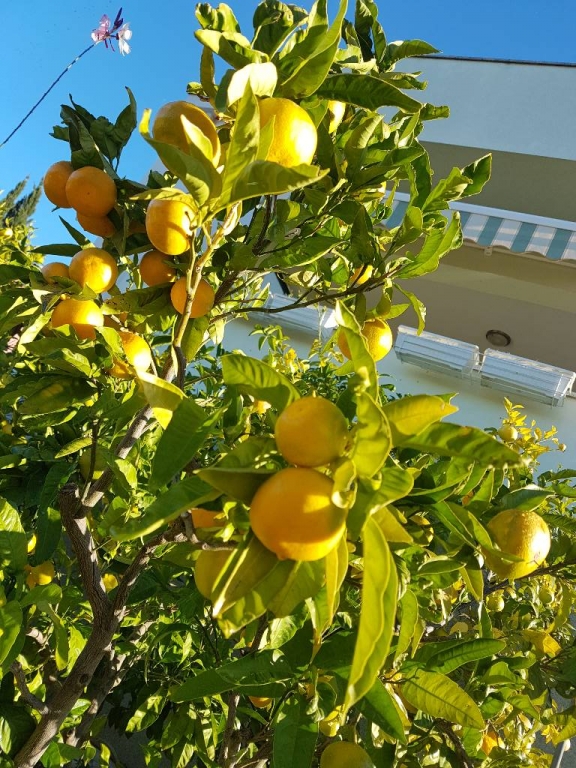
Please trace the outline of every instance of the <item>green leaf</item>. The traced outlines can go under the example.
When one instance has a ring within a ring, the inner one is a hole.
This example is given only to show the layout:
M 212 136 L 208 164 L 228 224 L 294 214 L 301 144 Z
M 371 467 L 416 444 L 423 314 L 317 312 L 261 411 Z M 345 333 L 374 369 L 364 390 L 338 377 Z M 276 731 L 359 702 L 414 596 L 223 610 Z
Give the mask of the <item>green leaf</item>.
M 390 428 L 386 417 L 381 407 L 365 392 L 360 392 L 356 398 L 356 414 L 358 422 L 354 430 L 355 440 L 351 458 L 360 477 L 371 478 L 383 467 L 392 447 L 392 442 Z
M 404 446 L 437 455 L 450 456 L 473 460 L 480 464 L 498 468 L 523 466 L 523 461 L 520 455 L 480 429 L 445 423 L 436 423 L 404 442 Z
M 18 637 L 23 621 L 23 616 L 20 604 L 16 601 L 10 601 L 0 608 L 0 668 L 4 661 L 8 659 L 10 653 Z
M 236 71 L 232 77 L 228 86 L 228 105 L 232 105 L 242 98 L 245 94 L 248 86 L 254 96 L 263 97 L 269 97 L 273 95 L 277 84 L 278 76 L 276 66 L 271 62 L 265 62 L 261 63 L 252 63 L 247 65 L 241 69 Z M 230 149 L 227 156 L 227 162 L 229 155 Z M 257 107 L 255 111 L 258 115 Z
M 218 461 L 209 467 L 199 471 L 199 476 L 219 490 L 249 505 L 255 492 L 266 479 L 278 469 L 277 458 L 277 451 L 274 439 L 266 436 L 254 436 L 238 444 Z
M 89 382 L 75 377 L 53 376 L 45 379 L 47 385 L 29 397 L 17 407 L 21 415 L 42 415 L 68 409 L 72 406 L 83 404 L 94 397 L 95 391 Z
M 254 14 L 253 25 L 256 31 L 251 47 L 271 55 L 279 48 L 286 39 L 307 16 L 304 10 L 293 5 L 290 6 L 278 0 L 266 0 L 268 1 L 257 6 Z
M 342 303 L 338 303 L 335 312 L 336 319 L 344 332 L 350 351 L 352 363 L 356 372 L 362 376 L 363 382 L 368 393 L 375 402 L 379 401 L 378 380 L 378 375 L 374 361 L 367 348 L 366 341 L 361 333 L 360 325 L 350 310 Z
M 24 745 L 34 730 L 37 724 L 35 720 L 25 707 L 18 704 L 8 704 L 8 702 L 0 704 L 0 753 L 10 757 L 14 757 Z M 0 767 L 5 768 L 13 765 L 12 761 L 6 761 L 0 756 Z
M 408 96 L 394 86 L 370 75 L 346 74 L 329 75 L 316 92 L 316 95 L 321 98 L 340 101 L 377 112 L 381 107 L 395 107 L 406 113 L 416 113 L 422 108 L 422 104 Z
M 467 641 L 445 650 L 441 650 L 430 658 L 427 663 L 427 669 L 447 675 L 448 675 L 456 669 L 465 664 L 496 655 L 502 652 L 507 646 L 506 641 L 479 638 L 473 640 Z
M 510 492 L 498 499 L 497 507 L 497 511 L 512 509 L 527 511 L 535 510 L 553 495 L 548 489 L 544 489 L 534 486 L 528 486 Z
M 157 446 L 152 465 L 152 473 L 150 481 L 150 488 L 153 492 L 165 485 L 189 463 L 201 447 L 214 423 L 221 416 L 219 411 L 209 418 L 209 414 L 192 399 L 187 397 L 180 402 L 174 413 L 175 418 L 171 419 L 160 439 Z
M 406 297 L 409 301 L 418 319 L 418 335 L 425 329 L 426 307 L 422 301 L 414 294 L 401 287 L 400 285 L 395 285 Z
M 145 398 L 152 409 L 155 417 L 163 428 L 167 428 L 174 413 L 177 409 L 184 398 L 183 392 L 176 386 L 154 375 L 139 370 L 138 375 L 138 379 L 143 391 Z
M 400 630 L 395 653 L 395 660 L 407 651 L 411 644 L 419 617 L 418 601 L 416 595 L 408 588 L 399 602 L 401 615 Z
M 447 720 L 465 727 L 477 728 L 483 730 L 485 726 L 480 710 L 472 698 L 454 682 L 449 678 L 441 674 L 420 669 L 412 669 L 402 686 L 402 694 L 411 705 L 432 717 Z
M 62 589 L 57 584 L 52 583 L 44 585 L 38 585 L 32 588 L 24 597 L 21 601 L 21 607 L 24 608 L 31 605 L 38 605 L 39 603 L 58 604 L 62 598 Z
M 313 722 L 308 712 L 308 702 L 301 696 L 293 696 L 284 703 L 277 717 L 273 733 L 273 743 L 272 768 L 308 768 L 312 765 L 318 734 L 318 724 Z
M 262 361 L 239 354 L 231 354 L 221 357 L 223 381 L 229 386 L 234 386 L 242 393 L 267 402 L 280 411 L 300 396 L 298 391 L 284 375 L 278 372 Z
M 281 651 L 277 650 L 265 650 L 225 664 L 217 669 L 210 669 L 195 675 L 171 691 L 169 697 L 174 702 L 192 701 L 200 698 L 211 697 L 239 687 L 243 688 L 242 693 L 246 695 L 252 695 L 250 690 L 255 689 L 254 695 L 269 695 L 274 696 L 281 695 L 285 688 L 277 683 L 293 678 L 293 672 Z M 270 684 L 269 692 L 263 687 Z
M 373 686 L 389 652 L 394 631 L 398 594 L 398 580 L 395 565 L 383 532 L 375 519 L 372 517 L 367 520 L 363 533 L 364 553 L 364 570 L 359 628 L 343 709 L 347 710 L 363 697 Z
M 127 541 L 147 535 L 166 525 L 183 512 L 200 504 L 213 499 L 220 495 L 196 476 L 192 476 L 170 487 L 168 491 L 162 494 L 138 516 L 119 526 L 113 525 L 110 530 L 110 535 L 118 541 Z
M 377 680 L 372 687 L 358 704 L 358 709 L 368 720 L 377 725 L 389 736 L 404 744 L 406 743 L 406 737 L 404 731 L 404 727 L 396 705 L 393 699 L 381 681 Z
M 195 36 L 202 44 L 218 55 L 235 69 L 240 69 L 248 64 L 262 62 L 269 60 L 267 55 L 251 48 L 248 40 L 238 33 L 228 32 L 222 32 L 207 29 L 195 31 Z
M 159 691 L 149 696 L 143 701 L 140 704 L 126 725 L 126 731 L 130 733 L 137 732 L 144 730 L 154 723 L 159 718 L 166 703 L 166 694 L 161 688 Z
M 462 174 L 472 181 L 461 196 L 464 198 L 470 196 L 479 194 L 491 177 L 492 155 L 488 154 L 470 164 L 462 169 Z
M 460 214 L 456 211 L 452 216 L 449 225 L 444 229 L 435 229 L 426 235 L 422 248 L 410 262 L 401 267 L 398 273 L 398 278 L 407 279 L 420 276 L 435 271 L 438 267 L 441 258 L 451 251 L 463 245 Z
M 195 13 L 196 17 L 202 27 L 222 32 L 236 33 L 240 33 L 240 27 L 236 18 L 231 8 L 227 5 L 220 2 L 217 8 L 213 8 L 207 3 L 200 3 L 196 6 Z
M 386 403 L 382 409 L 389 423 L 393 445 L 395 447 L 402 444 L 405 440 L 418 434 L 428 427 L 446 417 L 458 411 L 457 407 L 436 396 L 430 395 L 416 395 L 406 397 Z
M 350 537 L 355 541 L 358 537 L 368 516 L 374 512 L 379 510 L 392 502 L 405 497 L 409 494 L 413 486 L 413 476 L 405 470 L 395 467 L 385 467 L 383 471 L 380 486 L 376 491 L 365 488 L 360 484 L 358 490 L 356 500 L 348 515 L 347 526 Z M 393 532 L 387 524 L 386 516 L 382 516 L 379 522 L 386 536 Z M 398 540 L 407 541 L 406 537 Z
M 386 68 L 390 68 L 392 65 L 401 60 L 410 57 L 417 57 L 439 53 L 439 50 L 423 40 L 413 40 L 394 42 L 387 45 L 384 57 L 383 64 Z
M 329 169 L 323 170 L 314 166 L 303 164 L 291 167 L 286 167 L 274 162 L 262 160 L 257 160 L 244 167 L 240 172 L 232 185 L 228 195 L 216 201 L 212 207 L 213 212 L 217 212 L 238 202 L 267 195 L 283 195 L 290 192 L 316 183 L 327 175 Z
M 319 0 L 314 6 L 310 16 L 307 34 L 280 60 L 280 82 L 277 94 L 289 98 L 304 98 L 316 92 L 325 80 L 330 70 L 340 42 L 342 25 L 347 5 L 347 0 L 341 0 L 338 12 L 332 25 L 328 28 L 326 12 L 327 0 Z
M 27 562 L 27 538 L 19 516 L 17 510 L 13 507 L 4 499 L 0 497 L 0 564 L 4 567 L 9 566 L 13 569 L 17 570 L 21 570 Z

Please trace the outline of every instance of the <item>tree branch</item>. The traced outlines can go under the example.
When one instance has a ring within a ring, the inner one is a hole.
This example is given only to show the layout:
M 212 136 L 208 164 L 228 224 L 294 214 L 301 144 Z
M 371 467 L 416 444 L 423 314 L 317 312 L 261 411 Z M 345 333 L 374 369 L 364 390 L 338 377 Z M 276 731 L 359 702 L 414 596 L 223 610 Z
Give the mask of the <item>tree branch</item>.
M 518 581 L 556 573 L 566 568 L 576 567 L 576 560 L 571 560 L 569 561 L 561 562 L 554 565 L 540 568 L 530 573 L 513 580 L 514 581 Z M 505 580 L 489 586 L 485 590 L 485 596 L 508 586 L 509 586 L 509 580 Z
M 456 753 L 461 762 L 462 768 L 475 768 L 474 762 L 467 753 L 461 740 L 455 733 L 451 724 L 446 721 L 441 721 L 437 721 L 437 726 L 440 731 L 449 738 L 453 745 Z
M 16 684 L 20 693 L 21 699 L 27 703 L 31 708 L 37 711 L 43 716 L 49 712 L 47 705 L 34 695 L 30 691 L 26 682 L 24 671 L 21 665 L 18 661 L 15 661 L 11 664 L 10 669 L 15 679 Z
M 235 731 L 234 727 L 237 708 L 239 701 L 239 695 L 231 692 L 228 697 L 228 710 L 226 723 L 218 759 L 218 765 L 222 768 L 226 768 L 229 764 L 230 751 L 232 746 L 232 742 Z

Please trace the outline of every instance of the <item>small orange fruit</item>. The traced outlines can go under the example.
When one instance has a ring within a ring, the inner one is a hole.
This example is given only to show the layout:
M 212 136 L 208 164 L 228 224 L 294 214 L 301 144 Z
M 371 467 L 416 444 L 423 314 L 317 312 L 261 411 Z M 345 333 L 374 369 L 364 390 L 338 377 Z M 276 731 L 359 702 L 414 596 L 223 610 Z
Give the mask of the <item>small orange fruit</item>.
M 361 332 L 365 339 L 370 354 L 374 361 L 379 361 L 389 353 L 393 346 L 393 336 L 389 325 L 384 320 L 377 319 L 368 320 L 364 325 Z M 350 360 L 351 357 L 350 349 L 344 331 L 341 331 L 338 337 L 338 345 L 343 354 Z
M 200 540 L 205 540 L 207 537 L 203 529 L 210 529 L 221 528 L 226 525 L 226 521 L 221 517 L 216 517 L 222 513 L 209 510 L 202 508 L 194 508 L 189 511 L 196 534 Z
M 36 566 L 26 566 L 25 570 L 29 571 L 26 580 L 27 585 L 31 588 L 37 585 L 45 585 L 50 583 L 54 580 L 55 572 L 54 565 L 49 560 Z
M 42 266 L 41 271 L 42 274 L 47 283 L 52 284 L 56 281 L 53 280 L 54 277 L 60 277 L 69 278 L 69 266 L 61 262 L 51 262 Z
M 172 257 L 157 250 L 151 250 L 144 255 L 138 266 L 143 283 L 151 287 L 172 281 L 176 275 L 176 271 L 171 264 L 175 263 Z
M 319 467 L 329 464 L 343 455 L 348 438 L 348 422 L 338 407 L 324 397 L 302 397 L 292 403 L 279 415 L 275 427 L 275 437 L 278 449 L 287 462 L 304 467 Z
M 95 327 L 102 327 L 104 323 L 104 318 L 100 309 L 96 303 L 90 300 L 85 301 L 68 298 L 59 302 L 52 313 L 51 323 L 53 328 L 57 328 L 66 325 L 71 325 L 79 338 L 92 340 L 96 338 Z
M 128 363 L 122 360 L 115 359 L 112 366 L 108 371 L 109 374 L 117 378 L 128 379 L 133 378 L 134 374 L 133 367 L 137 371 L 144 371 L 148 370 L 152 362 L 152 356 L 150 348 L 146 340 L 137 334 L 127 331 L 118 331 L 124 352 Z
M 197 287 L 196 293 L 193 300 L 190 313 L 190 317 L 195 318 L 201 317 L 209 313 L 214 304 L 215 292 L 211 285 L 206 280 L 201 279 Z M 186 288 L 186 277 L 181 277 L 173 285 L 171 291 L 171 300 L 174 307 L 180 314 L 184 313 L 187 299 Z
M 279 471 L 264 482 L 253 497 L 250 509 L 250 522 L 253 532 L 265 547 L 275 553 L 279 559 L 290 559 L 300 561 L 310 561 L 321 559 L 337 545 L 345 528 L 346 511 L 336 506 L 332 503 L 333 481 L 314 469 L 290 467 Z
M 268 708 L 272 703 L 273 699 L 268 697 L 259 697 L 249 696 L 249 699 L 253 706 L 257 708 Z
M 220 154 L 220 143 L 215 125 L 202 109 L 186 101 L 176 101 L 165 104 L 158 112 L 153 124 L 153 136 L 155 140 L 175 146 L 183 152 L 188 153 L 189 145 L 182 118 L 184 118 L 199 129 L 209 141 L 212 147 L 213 163 L 217 165 Z
M 484 555 L 487 566 L 497 574 L 500 579 L 516 579 L 532 573 L 545 559 L 550 549 L 551 543 L 550 532 L 548 526 L 542 517 L 535 512 L 521 510 L 509 509 L 499 513 L 488 523 L 487 528 L 495 544 L 505 553 L 520 557 L 521 561 L 507 562 L 490 552 L 485 550 Z
M 231 550 L 202 550 L 196 562 L 194 573 L 194 577 L 197 588 L 201 595 L 208 599 L 210 598 L 215 584 L 231 553 Z
M 87 216 L 78 212 L 77 217 L 78 223 L 85 231 L 102 238 L 106 238 L 111 237 L 115 234 L 116 230 L 115 226 L 107 216 L 97 217 Z
M 118 277 L 118 268 L 115 260 L 108 252 L 98 248 L 91 247 L 80 251 L 72 258 L 69 269 L 70 278 L 76 281 L 83 287 L 87 286 L 96 293 L 107 291 L 114 285 Z
M 501 439 L 505 442 L 513 442 L 517 440 L 519 436 L 518 430 L 510 424 L 506 424 L 499 428 L 498 433 Z
M 79 213 L 91 217 L 102 217 L 107 215 L 116 204 L 117 196 L 116 186 L 112 178 L 102 170 L 91 166 L 86 166 L 72 172 L 66 184 L 66 195 L 70 205 Z
M 306 111 L 293 101 L 283 98 L 266 98 L 259 101 L 260 125 L 262 129 L 274 119 L 273 136 L 266 158 L 267 161 L 275 162 L 286 167 L 291 167 L 304 163 L 308 164 L 312 162 L 317 147 L 317 132 L 313 121 Z
M 343 102 L 331 100 L 328 104 L 329 123 L 328 132 L 333 133 L 337 130 L 344 117 L 347 105 Z
M 102 581 L 104 585 L 106 592 L 110 592 L 117 587 L 119 583 L 117 577 L 111 573 L 107 573 L 102 576 Z
M 72 164 L 67 161 L 57 161 L 47 170 L 43 180 L 43 186 L 44 192 L 49 201 L 61 208 L 68 208 L 72 207 L 67 197 L 66 190 L 67 181 L 74 170 Z
M 374 763 L 368 754 L 363 748 L 356 744 L 351 742 L 338 741 L 330 744 L 326 747 L 322 753 L 320 761 L 320 768 L 374 768 Z
M 179 255 L 188 250 L 190 246 L 190 237 L 193 232 L 196 219 L 193 209 L 188 205 L 180 200 L 166 199 L 156 199 L 149 203 L 146 214 L 146 231 L 149 239 L 154 248 L 166 254 L 173 256 Z

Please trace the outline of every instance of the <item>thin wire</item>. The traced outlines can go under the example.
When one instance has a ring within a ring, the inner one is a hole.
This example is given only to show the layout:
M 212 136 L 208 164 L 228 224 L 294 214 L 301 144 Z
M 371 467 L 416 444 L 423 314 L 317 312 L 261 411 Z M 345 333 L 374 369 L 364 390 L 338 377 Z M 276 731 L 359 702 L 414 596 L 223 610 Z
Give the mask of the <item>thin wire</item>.
M 0 149 L 7 144 L 7 143 L 22 126 L 33 113 L 51 91 L 58 83 L 70 68 L 84 56 L 88 52 L 98 44 L 94 42 L 83 51 L 67 66 L 33 106 L 25 116 L 14 129 L 0 145 Z

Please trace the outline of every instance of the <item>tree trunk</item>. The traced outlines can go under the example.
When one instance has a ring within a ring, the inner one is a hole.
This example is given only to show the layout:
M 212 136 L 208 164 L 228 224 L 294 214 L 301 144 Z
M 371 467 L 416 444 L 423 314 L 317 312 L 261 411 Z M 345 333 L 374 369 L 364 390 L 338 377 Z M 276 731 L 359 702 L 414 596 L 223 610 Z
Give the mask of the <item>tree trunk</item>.
M 91 635 L 62 687 L 48 703 L 49 713 L 42 716 L 34 732 L 20 751 L 13 760 L 14 768 L 34 768 L 52 740 L 58 733 L 61 726 L 85 688 L 91 680 L 97 667 L 111 643 L 118 622 L 111 622 L 110 628 L 94 627 Z

